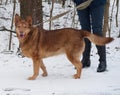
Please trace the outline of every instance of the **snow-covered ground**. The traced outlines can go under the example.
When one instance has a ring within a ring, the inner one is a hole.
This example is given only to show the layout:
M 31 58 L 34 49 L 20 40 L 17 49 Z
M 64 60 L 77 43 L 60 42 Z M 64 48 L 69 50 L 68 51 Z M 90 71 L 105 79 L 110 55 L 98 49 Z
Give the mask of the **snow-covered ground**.
M 28 77 L 32 75 L 32 63 L 31 59 L 18 57 L 16 53 L 18 45 L 18 41 L 15 35 L 13 35 L 12 46 L 13 53 L 7 52 L 8 48 L 9 36 L 9 32 L 1 31 L 0 32 L 0 95 L 120 95 L 120 38 L 117 38 L 119 28 L 114 27 L 114 22 L 112 26 L 113 33 L 111 34 L 114 38 L 115 40 L 111 43 L 106 46 L 107 50 L 107 61 L 108 67 L 106 72 L 102 73 L 97 73 L 96 70 L 99 63 L 98 62 L 99 56 L 98 58 L 97 51 L 95 45 L 92 45 L 91 56 L 91 63 L 92 63 L 90 68 L 86 68 L 82 70 L 82 72 L 81 79 L 73 79 L 73 76 L 72 76 L 75 72 L 75 70 L 73 66 L 67 59 L 65 55 L 62 55 L 51 57 L 44 59 L 44 62 L 47 68 L 48 73 L 48 77 L 43 77 L 40 75 L 37 79 L 33 81 L 27 80 Z M 0 19 L 0 27 L 5 26 L 10 29 L 12 13 L 12 9 L 13 5 L 9 4 L 5 6 L 0 5 L 0 17 L 8 18 L 6 20 Z M 59 22 L 63 22 L 65 25 L 64 21 L 66 20 L 61 20 L 61 18 L 60 17 L 58 21 L 57 19 L 57 24 L 59 24 Z M 44 8 L 44 10 L 50 9 L 48 8 L 51 6 L 47 6 L 47 3 Z M 61 11 L 64 9 L 60 8 L 59 9 L 58 3 L 55 9 L 57 9 L 57 8 Z M 16 13 L 19 12 L 18 7 L 17 8 Z M 71 20 L 67 20 L 68 23 Z M 39 74 L 42 74 L 41 70 Z M 62 25 L 59 26 L 62 27 Z M 57 12 L 58 14 L 58 9 Z M 67 22 L 66 25 L 67 27 Z M 44 27 L 47 28 L 49 27 Z

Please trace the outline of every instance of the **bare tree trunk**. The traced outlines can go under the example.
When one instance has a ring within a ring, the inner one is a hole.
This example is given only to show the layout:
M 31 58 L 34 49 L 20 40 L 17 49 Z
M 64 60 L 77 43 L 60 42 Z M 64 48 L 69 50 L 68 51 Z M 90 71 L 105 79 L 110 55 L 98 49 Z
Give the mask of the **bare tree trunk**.
M 62 7 L 66 6 L 65 5 L 65 1 L 67 0 L 62 0 Z
M 76 22 L 75 24 L 75 20 L 76 10 L 75 8 L 74 11 L 72 22 L 71 27 L 73 27 L 74 29 Z
M 2 5 L 2 0 L 0 0 L 0 5 Z
M 51 20 L 52 16 L 54 5 L 54 0 L 52 0 L 52 6 L 50 12 L 50 18 Z M 50 21 L 49 26 L 49 30 L 51 30 L 52 25 L 52 21 Z
M 117 0 L 116 3 L 117 8 L 116 17 L 116 27 L 118 27 L 118 17 L 119 5 L 119 0 Z
M 110 16 L 109 16 L 109 5 L 110 5 L 110 0 L 107 0 L 107 3 L 105 8 L 105 15 L 104 15 L 104 27 L 103 27 L 103 33 L 105 37 L 106 33 L 108 31 L 109 37 L 111 36 L 111 28 L 112 28 L 112 23 L 114 18 L 113 17 L 113 15 L 115 15 L 116 16 L 115 21 L 116 21 L 116 27 L 118 27 L 118 11 L 119 11 L 119 0 L 114 0 L 112 5 L 111 13 Z M 115 3 L 116 4 L 116 14 L 114 14 Z M 110 22 L 109 22 L 109 18 L 108 17 L 110 17 Z M 108 24 L 109 23 L 109 24 Z
M 50 0 L 48 0 L 48 4 L 50 4 Z
M 41 30 L 43 27 L 43 23 L 42 25 L 43 20 L 42 11 L 42 0 L 20 0 L 20 10 L 21 16 L 24 20 L 27 16 L 31 16 L 33 20 L 33 24 L 35 25 L 39 25 L 38 26 Z
M 6 0 L 5 5 L 7 5 L 8 1 L 9 0 Z
M 108 25 L 109 21 L 109 12 L 110 0 L 107 0 L 107 2 L 105 6 L 104 19 L 103 31 L 103 35 L 106 36 L 106 32 L 107 32 L 109 28 L 109 23 Z
M 24 19 L 28 16 L 32 16 L 32 1 L 30 0 L 20 0 L 20 14 L 22 19 Z
M 42 0 L 35 0 L 33 1 L 33 8 L 32 8 L 33 10 L 32 13 L 34 13 L 32 15 L 33 16 L 33 23 L 34 25 L 38 25 L 38 27 L 41 29 L 43 28 L 43 24 L 42 23 L 43 22 L 43 14 L 42 14 Z M 39 24 L 39 25 L 38 25 Z
M 109 37 L 111 36 L 111 32 L 110 34 L 112 25 L 113 17 L 113 13 L 115 2 L 115 0 L 114 1 L 112 7 L 110 18 L 110 22 L 109 33 Z
M 11 31 L 13 29 L 14 17 L 16 5 L 16 0 L 14 0 L 13 13 L 11 25 Z M 10 36 L 9 43 L 9 52 L 11 50 L 12 38 L 12 32 L 10 32 Z
M 119 33 L 118 37 L 120 37 L 120 31 L 119 29 Z

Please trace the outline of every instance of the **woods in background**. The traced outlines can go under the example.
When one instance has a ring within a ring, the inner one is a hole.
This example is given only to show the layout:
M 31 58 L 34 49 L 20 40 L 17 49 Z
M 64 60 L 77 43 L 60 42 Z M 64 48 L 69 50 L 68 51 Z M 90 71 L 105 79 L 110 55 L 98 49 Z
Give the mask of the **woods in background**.
M 0 31 L 9 30 L 15 31 L 13 29 L 13 24 L 14 18 L 13 20 L 15 13 L 16 3 L 19 4 L 20 4 L 20 14 L 22 18 L 26 18 L 27 15 L 32 16 L 33 20 L 33 24 L 36 25 L 36 23 L 38 27 L 42 29 L 43 27 L 43 12 L 42 8 L 43 10 L 42 2 L 47 2 L 51 7 L 49 11 L 50 11 L 49 19 L 53 17 L 52 13 L 53 15 L 54 4 L 57 3 L 62 4 L 60 5 L 64 8 L 73 6 L 72 0 L 0 0 L 0 5 L 14 4 L 13 5 L 13 14 L 11 23 L 11 27 L 10 29 L 6 29 L 4 25 L 4 29 L 2 25 L 2 30 L 0 25 Z M 107 3 L 105 7 L 104 24 L 103 33 L 104 31 L 104 36 L 106 36 L 107 31 L 108 33 L 108 35 L 111 36 L 111 31 L 112 23 L 113 19 L 117 20 L 116 21 L 116 27 L 119 27 L 120 23 L 118 20 L 119 6 L 119 2 L 120 4 L 119 0 L 113 0 L 112 2 L 109 0 L 107 0 Z M 75 10 L 71 19 L 73 19 L 71 28 L 72 27 L 76 28 L 75 25 L 76 27 L 75 23 L 76 24 L 75 20 L 76 10 Z M 10 32 L 9 50 L 11 50 L 11 44 L 12 36 L 12 32 Z M 49 24 L 49 29 L 53 29 L 51 28 L 52 26 L 52 21 L 50 21 Z M 118 31 L 119 33 L 118 37 L 120 37 L 120 30 Z M 116 13 L 113 13 L 114 9 L 116 10 Z M 3 19 L 1 16 L 0 19 Z M 0 8 L 2 8 L 1 6 Z M 112 17 L 116 17 L 114 18 Z

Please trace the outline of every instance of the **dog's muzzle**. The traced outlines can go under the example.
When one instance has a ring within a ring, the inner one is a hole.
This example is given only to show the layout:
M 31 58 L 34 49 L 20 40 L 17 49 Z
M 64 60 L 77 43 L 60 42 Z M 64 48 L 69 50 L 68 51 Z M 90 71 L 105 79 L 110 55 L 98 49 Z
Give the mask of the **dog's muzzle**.
M 21 38 L 24 37 L 25 33 L 24 32 L 20 32 L 20 36 Z

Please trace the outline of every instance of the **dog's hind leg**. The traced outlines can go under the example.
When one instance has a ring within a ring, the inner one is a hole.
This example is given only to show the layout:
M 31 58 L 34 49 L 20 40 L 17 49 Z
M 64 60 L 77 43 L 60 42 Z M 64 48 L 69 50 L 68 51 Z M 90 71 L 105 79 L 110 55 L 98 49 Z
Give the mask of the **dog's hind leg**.
M 68 59 L 69 59 L 71 63 L 75 66 L 77 71 L 75 75 L 74 76 L 75 80 L 76 79 L 80 78 L 81 74 L 82 67 L 82 63 L 80 61 L 79 56 L 74 56 L 76 55 L 72 54 L 72 52 L 67 52 L 66 54 Z
M 40 68 L 41 68 L 43 72 L 42 76 L 44 77 L 48 75 L 46 68 L 42 60 L 40 60 Z

